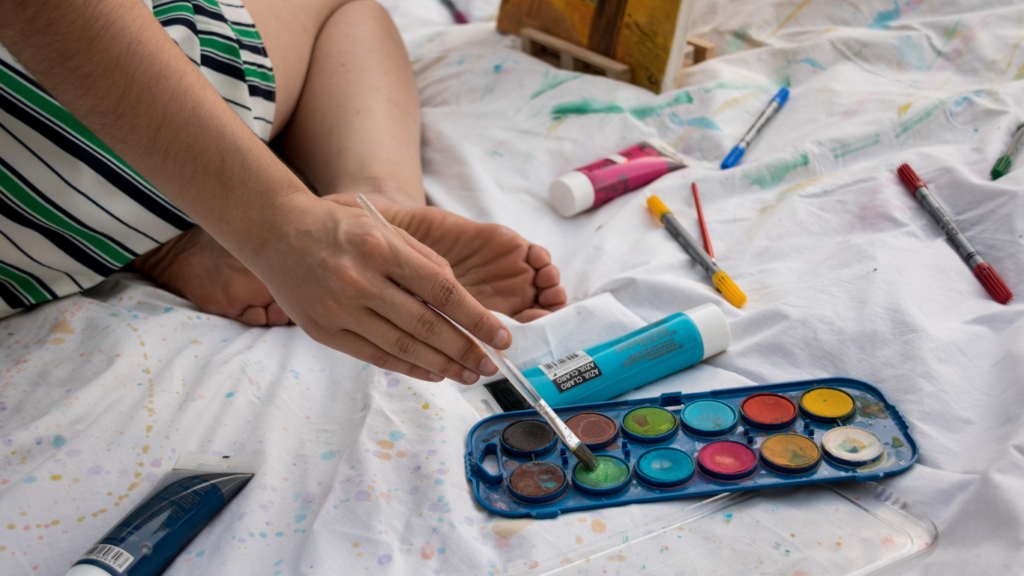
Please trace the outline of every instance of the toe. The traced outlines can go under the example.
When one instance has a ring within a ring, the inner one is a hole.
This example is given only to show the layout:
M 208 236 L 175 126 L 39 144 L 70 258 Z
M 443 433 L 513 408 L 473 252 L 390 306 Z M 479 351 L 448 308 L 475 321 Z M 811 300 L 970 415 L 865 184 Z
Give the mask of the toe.
M 276 302 L 272 302 L 266 309 L 267 323 L 271 326 L 277 326 L 289 324 L 290 319 L 283 309 Z
M 531 308 L 523 311 L 513 316 L 513 319 L 521 323 L 527 323 L 552 313 L 550 311 L 537 308 Z
M 552 262 L 550 254 L 545 248 L 535 245 L 531 245 L 527 255 L 527 262 L 535 269 L 539 270 L 544 267 L 550 265 Z
M 267 326 L 267 309 L 260 306 L 251 306 L 246 308 L 238 318 L 238 320 L 246 324 L 254 326 Z
M 534 282 L 535 286 L 540 289 L 545 289 L 554 287 L 558 285 L 560 281 L 560 273 L 557 267 L 553 265 L 547 265 L 537 270 Z
M 567 302 L 567 294 L 563 286 L 555 286 L 543 290 L 538 294 L 537 301 L 542 307 L 549 308 L 560 307 Z

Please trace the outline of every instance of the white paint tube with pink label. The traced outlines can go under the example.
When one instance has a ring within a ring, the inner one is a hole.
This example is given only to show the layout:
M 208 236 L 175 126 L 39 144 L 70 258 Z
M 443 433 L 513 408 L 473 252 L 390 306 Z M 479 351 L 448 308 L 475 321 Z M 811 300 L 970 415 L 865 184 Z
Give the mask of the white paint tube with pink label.
M 549 187 L 549 202 L 556 212 L 567 218 L 605 203 L 617 197 L 646 185 L 666 174 L 686 167 L 684 159 L 663 140 L 652 138 L 593 163 L 577 169 L 554 180 Z

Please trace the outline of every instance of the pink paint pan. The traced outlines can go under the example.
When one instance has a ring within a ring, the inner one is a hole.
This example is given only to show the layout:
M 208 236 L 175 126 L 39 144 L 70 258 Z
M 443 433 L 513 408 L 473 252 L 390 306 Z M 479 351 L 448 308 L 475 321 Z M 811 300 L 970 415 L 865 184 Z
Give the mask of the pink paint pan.
M 739 442 L 723 440 L 709 444 L 700 449 L 697 460 L 700 469 L 706 476 L 718 480 L 736 480 L 744 478 L 754 473 L 757 467 L 757 457 L 753 449 L 745 444 Z

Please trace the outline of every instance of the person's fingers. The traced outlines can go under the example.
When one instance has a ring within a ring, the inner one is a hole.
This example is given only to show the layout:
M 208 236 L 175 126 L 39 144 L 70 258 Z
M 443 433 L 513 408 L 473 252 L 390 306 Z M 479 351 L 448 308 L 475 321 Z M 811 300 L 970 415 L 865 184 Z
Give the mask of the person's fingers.
M 527 323 L 538 319 L 551 313 L 551 311 L 539 308 L 532 308 L 523 311 L 513 316 L 513 319 L 521 323 Z
M 451 319 L 477 338 L 497 349 L 507 349 L 511 344 L 511 335 L 503 324 L 468 293 L 453 275 L 445 273 L 424 258 L 413 259 L 409 258 L 403 260 L 395 270 L 392 279 Z
M 273 302 L 266 307 L 267 324 L 271 326 L 278 326 L 290 324 L 290 319 L 277 302 Z
M 452 274 L 452 270 L 449 262 L 438 254 L 431 248 L 420 242 L 406 232 L 406 231 L 393 226 L 394 229 L 405 242 L 411 248 L 444 271 L 448 273 Z
M 358 334 L 347 330 L 333 335 L 331 345 L 344 350 L 349 355 L 383 369 L 403 374 L 418 379 L 436 382 L 443 380 L 443 376 L 435 373 L 396 357 Z
M 531 245 L 528 251 L 527 257 L 527 261 L 530 266 L 538 270 L 551 264 L 552 262 L 550 254 L 545 248 L 537 245 Z
M 265 308 L 260 306 L 251 306 L 246 308 L 238 318 L 239 321 L 252 326 L 267 326 L 267 312 Z
M 407 332 L 384 317 L 371 310 L 365 310 L 354 317 L 354 323 L 360 327 L 359 334 L 385 352 L 401 360 L 422 368 L 432 373 L 438 374 L 466 384 L 475 383 L 479 378 L 478 373 L 463 366 L 414 335 Z M 401 306 L 401 300 L 414 302 L 424 309 L 428 310 L 450 329 L 455 329 L 450 323 L 441 319 L 439 315 L 407 294 L 396 289 L 400 293 L 399 302 L 391 301 L 393 307 Z
M 567 294 L 563 286 L 556 286 L 554 287 L 545 289 L 540 292 L 537 297 L 537 302 L 542 306 L 548 308 L 565 304 L 567 301 Z
M 476 374 L 489 376 L 497 372 L 497 367 L 471 339 L 447 319 L 421 301 L 409 297 L 408 293 L 396 287 L 382 289 L 374 308 L 378 314 L 391 321 L 394 325 L 429 345 L 458 364 Z M 456 367 L 436 367 L 423 365 L 438 373 L 450 375 Z M 405 358 L 414 362 L 412 358 Z
M 553 265 L 548 265 L 537 270 L 535 277 L 534 284 L 537 288 L 542 289 L 550 288 L 558 285 L 560 281 L 560 273 L 557 267 Z

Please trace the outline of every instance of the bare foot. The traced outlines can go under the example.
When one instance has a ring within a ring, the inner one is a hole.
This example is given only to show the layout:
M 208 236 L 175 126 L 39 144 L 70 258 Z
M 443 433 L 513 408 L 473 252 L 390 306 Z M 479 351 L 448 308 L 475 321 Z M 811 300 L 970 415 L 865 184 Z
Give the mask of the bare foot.
M 379 197 L 373 197 L 374 204 L 392 224 L 402 229 L 447 260 L 459 282 L 487 309 L 502 313 L 524 323 L 537 319 L 565 306 L 567 301 L 565 289 L 559 285 L 560 275 L 547 250 L 529 242 L 505 226 L 477 223 L 439 208 L 410 206 L 390 203 Z M 347 206 L 359 206 L 352 195 L 337 194 L 323 197 Z
M 255 275 L 199 226 L 195 227 L 134 260 L 132 264 L 171 292 L 189 300 L 205 312 L 222 316 L 255 326 L 275 326 L 290 323 L 287 314 L 274 300 L 267 288 Z

